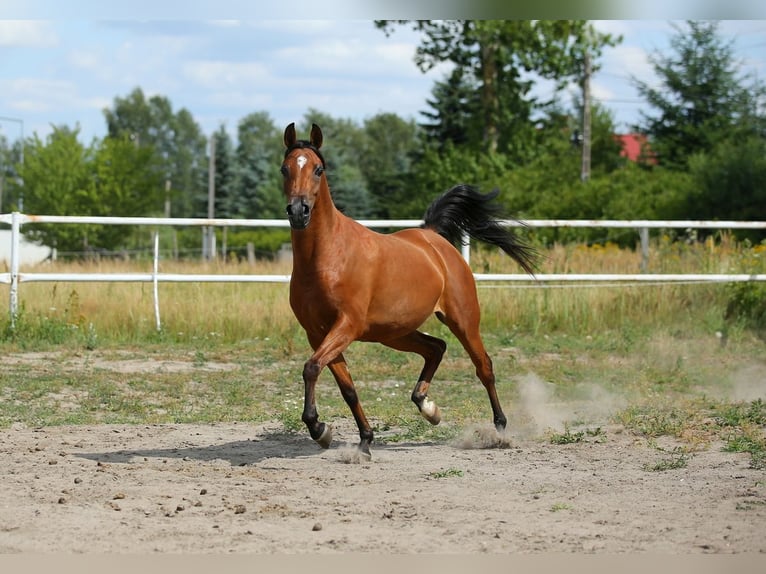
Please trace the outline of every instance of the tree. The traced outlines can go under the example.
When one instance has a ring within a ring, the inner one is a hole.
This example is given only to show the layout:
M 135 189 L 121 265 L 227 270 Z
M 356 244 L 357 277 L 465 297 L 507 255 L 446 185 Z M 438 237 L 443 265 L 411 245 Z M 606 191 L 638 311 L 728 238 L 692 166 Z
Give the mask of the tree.
M 79 208 L 95 215 L 126 217 L 131 216 L 146 216 L 160 211 L 164 198 L 163 179 L 161 167 L 149 148 L 137 147 L 128 137 L 116 138 L 107 137 L 93 147 L 92 159 L 89 163 L 90 180 L 88 186 L 93 192 L 88 196 L 92 198 L 92 205 L 83 205 Z M 89 245 L 104 249 L 111 250 L 127 246 L 126 231 L 134 231 L 127 226 L 119 225 L 104 225 L 89 237 Z
M 93 215 L 91 208 L 95 200 L 92 194 L 90 162 L 93 150 L 84 146 L 78 139 L 78 131 L 62 127 L 54 127 L 52 132 L 44 141 L 35 133 L 25 151 L 25 161 L 20 173 L 25 183 L 25 212 L 34 213 L 64 215 Z M 80 225 L 25 225 L 23 231 L 27 238 L 65 251 L 72 250 L 81 251 L 87 240 L 87 229 Z
M 639 129 L 650 136 L 652 148 L 661 164 L 672 169 L 686 169 L 690 158 L 696 153 L 710 151 L 743 125 L 743 119 L 749 116 L 755 107 L 753 101 L 763 94 L 762 89 L 744 86 L 746 79 L 738 74 L 731 44 L 718 36 L 718 22 L 687 21 L 685 30 L 674 24 L 675 33 L 670 42 L 672 52 L 667 55 L 656 53 L 650 58 L 661 85 L 654 87 L 645 82 L 635 81 L 638 91 L 657 112 L 653 114 L 641 113 L 642 120 Z
M 687 217 L 705 219 L 762 220 L 766 211 L 766 139 L 752 135 L 743 139 L 727 140 L 715 146 L 710 152 L 697 154 L 689 159 L 689 171 L 695 184 L 694 190 L 688 197 L 686 207 Z M 766 232 L 747 234 L 753 239 L 764 239 Z
M 125 98 L 116 97 L 112 108 L 103 109 L 110 137 L 128 136 L 138 146 L 151 148 L 158 161 L 159 168 L 170 185 L 171 214 L 183 217 L 206 216 L 206 206 L 201 213 L 197 198 L 206 191 L 207 159 L 207 139 L 189 111 L 184 108 L 174 113 L 171 102 L 165 97 L 157 95 L 147 99 L 140 88 L 136 88 Z
M 448 62 L 461 71 L 452 73 L 449 94 L 467 94 L 471 87 L 475 87 L 479 94 L 479 104 L 471 97 L 457 107 L 464 113 L 474 115 L 478 106 L 481 115 L 473 117 L 482 127 L 483 148 L 489 152 L 514 150 L 515 160 L 523 160 L 525 156 L 523 144 L 532 132 L 531 115 L 538 103 L 530 96 L 533 76 L 551 79 L 562 85 L 573 76 L 580 76 L 584 51 L 597 57 L 603 47 L 614 44 L 617 40 L 608 35 L 595 32 L 587 21 L 562 20 L 558 21 L 454 20 L 435 21 L 379 20 L 375 24 L 389 36 L 395 25 L 408 25 L 423 33 L 423 41 L 416 51 L 415 62 L 424 72 L 441 63 Z M 451 103 L 460 103 L 459 98 Z
M 60 125 L 44 141 L 35 133 L 26 149 L 25 160 L 20 172 L 25 184 L 25 211 L 55 215 L 140 216 L 147 215 L 161 205 L 162 198 L 161 175 L 149 148 L 138 148 L 127 138 L 105 138 L 102 142 L 95 141 L 86 147 L 78 140 L 79 130 Z M 124 226 L 78 225 L 41 225 L 31 224 L 23 226 L 24 233 L 28 238 L 57 248 L 61 251 L 80 252 L 91 249 L 114 249 L 126 246 L 128 241 Z
M 364 162 L 365 131 L 349 119 L 337 119 L 312 108 L 305 114 L 305 126 L 298 132 L 308 134 L 311 123 L 315 123 L 321 126 L 324 136 L 322 152 L 327 164 L 326 173 L 334 202 L 339 209 L 351 217 L 360 218 L 369 218 L 374 210 L 373 200 L 359 166 Z
M 421 115 L 428 120 L 421 124 L 423 134 L 428 142 L 442 150 L 448 143 L 459 146 L 481 141 L 482 135 L 482 123 L 474 120 L 481 115 L 481 103 L 475 79 L 469 81 L 465 79 L 466 70 L 462 68 L 454 68 L 445 81 L 437 81 L 432 90 L 432 98 L 425 100 L 430 109 L 421 111 Z
M 13 146 L 9 146 L 5 135 L 0 134 L 0 213 L 4 213 L 10 211 L 10 205 L 18 209 L 18 194 L 21 189 L 18 172 L 20 161 L 22 156 L 21 151 L 24 142 L 20 140 L 15 142 Z
M 237 202 L 236 183 L 235 179 L 237 170 L 235 163 L 234 147 L 231 138 L 227 132 L 224 125 L 221 125 L 217 131 L 212 136 L 214 144 L 214 160 L 215 164 L 214 175 L 215 195 L 214 216 L 220 218 L 232 218 Z M 201 201 L 207 206 L 209 194 L 205 193 Z
M 396 210 L 396 206 L 408 192 L 407 182 L 416 154 L 420 152 L 419 129 L 413 120 L 406 121 L 391 113 L 382 113 L 365 120 L 363 125 L 365 137 L 362 151 L 364 160 L 359 162 L 358 166 L 372 197 L 374 210 L 371 216 L 386 219 L 391 217 L 391 213 Z
M 256 112 L 248 115 L 241 119 L 238 125 L 238 144 L 236 152 L 237 171 L 236 200 L 232 208 L 234 217 L 257 218 L 276 218 L 284 216 L 284 202 L 282 198 L 280 169 L 283 149 L 282 134 L 274 125 L 273 121 L 266 112 Z

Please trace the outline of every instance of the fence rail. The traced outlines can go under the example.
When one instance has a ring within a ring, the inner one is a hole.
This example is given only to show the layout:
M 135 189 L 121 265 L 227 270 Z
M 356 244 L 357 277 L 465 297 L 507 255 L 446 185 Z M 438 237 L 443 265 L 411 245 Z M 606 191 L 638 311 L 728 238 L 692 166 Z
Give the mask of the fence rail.
M 151 273 L 68 273 L 20 272 L 21 257 L 20 248 L 21 226 L 30 223 L 160 226 L 197 226 L 209 229 L 220 227 L 288 227 L 288 221 L 281 219 L 166 218 L 34 215 L 15 212 L 8 214 L 0 214 L 0 223 L 11 225 L 10 272 L 0 273 L 0 283 L 10 284 L 9 311 L 13 327 L 17 315 L 19 283 L 28 282 L 153 282 L 155 315 L 158 330 L 160 326 L 158 282 L 258 282 L 289 283 L 290 275 L 220 274 L 171 274 L 159 272 L 159 236 L 155 230 L 154 237 L 153 269 Z M 502 222 L 505 226 L 534 228 L 555 227 L 586 228 L 613 228 L 634 229 L 638 232 L 642 251 L 642 272 L 646 267 L 649 244 L 649 229 L 766 229 L 766 221 L 647 220 L 579 220 L 541 219 Z M 662 283 L 667 282 L 731 282 L 766 281 L 766 274 L 642 274 L 539 274 L 534 277 L 524 274 L 474 274 L 477 281 L 503 282 L 547 283 L 577 282 L 581 283 L 618 282 Z M 404 228 L 421 226 L 423 220 L 401 219 L 397 220 L 358 220 L 361 224 L 371 228 Z M 470 263 L 470 245 L 467 235 L 463 240 L 462 255 Z

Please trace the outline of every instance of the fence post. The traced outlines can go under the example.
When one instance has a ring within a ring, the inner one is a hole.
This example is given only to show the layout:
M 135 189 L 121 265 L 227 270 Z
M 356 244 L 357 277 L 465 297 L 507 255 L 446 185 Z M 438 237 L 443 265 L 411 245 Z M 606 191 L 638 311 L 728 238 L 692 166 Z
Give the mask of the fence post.
M 461 248 L 462 255 L 465 261 L 470 264 L 470 236 L 464 231 L 462 234 L 461 243 L 462 241 L 462 250 Z
M 159 232 L 155 230 L 154 237 L 154 246 L 153 269 L 153 292 L 156 328 L 158 332 L 161 330 L 160 314 L 158 292 L 158 271 L 159 249 Z
M 10 275 L 11 282 L 10 289 L 10 320 L 11 330 L 15 329 L 18 308 L 19 263 L 20 253 L 20 214 L 14 211 L 12 213 L 11 232 Z
M 637 231 L 639 231 L 641 250 L 641 254 L 640 273 L 646 273 L 648 269 L 649 249 L 649 229 L 646 227 L 642 227 Z

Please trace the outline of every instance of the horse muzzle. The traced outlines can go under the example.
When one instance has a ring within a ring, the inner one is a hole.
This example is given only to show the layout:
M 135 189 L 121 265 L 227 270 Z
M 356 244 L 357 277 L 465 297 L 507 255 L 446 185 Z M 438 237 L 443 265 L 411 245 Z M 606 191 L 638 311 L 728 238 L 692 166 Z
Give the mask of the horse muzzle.
M 310 219 L 311 211 L 310 207 L 305 198 L 296 197 L 288 204 L 286 210 L 289 222 L 292 229 L 301 230 L 307 227 Z

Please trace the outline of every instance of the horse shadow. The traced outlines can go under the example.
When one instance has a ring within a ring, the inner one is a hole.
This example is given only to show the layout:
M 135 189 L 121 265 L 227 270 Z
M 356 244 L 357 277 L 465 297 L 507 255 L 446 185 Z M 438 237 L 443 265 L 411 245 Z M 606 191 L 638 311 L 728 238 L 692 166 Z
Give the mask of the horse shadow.
M 273 430 L 255 438 L 202 446 L 198 445 L 183 447 L 137 449 L 123 449 L 99 452 L 78 452 L 75 456 L 104 464 L 128 464 L 147 459 L 169 459 L 192 460 L 204 462 L 222 461 L 234 466 L 246 466 L 255 465 L 267 459 L 294 459 L 319 457 L 325 453 L 347 449 L 356 449 L 349 442 L 346 446 L 341 440 L 327 450 L 321 449 L 304 434 L 281 430 Z M 401 443 L 396 444 L 376 443 L 373 448 L 378 451 L 393 450 L 404 450 L 414 447 L 427 446 L 428 443 L 407 444 Z
M 165 448 L 133 449 L 123 449 L 111 451 L 76 453 L 79 457 L 102 463 L 132 463 L 144 459 L 170 459 L 193 460 L 205 462 L 220 461 L 228 462 L 232 466 L 243 466 L 252 465 L 271 458 L 299 458 L 316 456 L 321 452 L 316 445 L 299 434 L 286 431 L 270 431 L 256 438 L 233 441 L 217 444 Z

